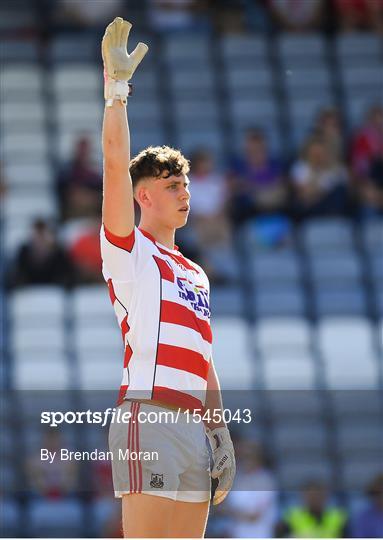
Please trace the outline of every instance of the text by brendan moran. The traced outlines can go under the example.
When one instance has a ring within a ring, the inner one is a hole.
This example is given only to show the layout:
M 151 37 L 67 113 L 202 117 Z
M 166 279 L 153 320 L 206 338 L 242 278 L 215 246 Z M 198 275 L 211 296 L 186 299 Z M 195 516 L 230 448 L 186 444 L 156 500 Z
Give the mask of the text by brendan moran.
M 159 455 L 157 451 L 133 451 L 129 449 L 119 449 L 118 452 L 104 451 L 97 449 L 90 451 L 74 451 L 64 448 L 58 451 L 49 451 L 48 449 L 42 448 L 40 453 L 41 457 L 41 461 L 46 461 L 52 464 L 55 460 L 68 461 L 111 461 L 115 460 L 122 461 L 159 461 Z

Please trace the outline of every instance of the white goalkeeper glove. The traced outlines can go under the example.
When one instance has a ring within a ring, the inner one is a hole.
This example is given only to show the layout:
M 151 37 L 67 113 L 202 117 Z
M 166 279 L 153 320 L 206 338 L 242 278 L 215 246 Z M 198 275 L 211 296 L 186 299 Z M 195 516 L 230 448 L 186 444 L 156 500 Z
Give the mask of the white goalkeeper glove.
M 116 17 L 114 21 L 107 26 L 102 42 L 102 56 L 104 64 L 105 83 L 104 92 L 105 98 L 108 106 L 112 105 L 114 100 L 118 99 L 125 104 L 127 97 L 130 93 L 130 86 L 128 83 L 137 67 L 144 57 L 148 50 L 148 46 L 140 42 L 130 55 L 127 52 L 127 43 L 130 30 L 132 26 L 130 22 L 124 20 L 120 17 Z
M 213 497 L 213 504 L 216 505 L 220 504 L 226 497 L 232 486 L 236 469 L 234 450 L 229 431 L 226 427 L 221 427 L 211 430 L 207 428 L 207 434 L 212 451 L 213 463 L 211 474 L 212 479 L 218 479 L 218 485 Z

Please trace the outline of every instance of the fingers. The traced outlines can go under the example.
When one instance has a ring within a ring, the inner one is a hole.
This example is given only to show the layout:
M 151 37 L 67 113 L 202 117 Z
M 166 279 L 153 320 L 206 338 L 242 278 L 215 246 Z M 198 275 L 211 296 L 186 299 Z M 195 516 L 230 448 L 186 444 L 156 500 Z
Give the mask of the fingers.
M 122 25 L 121 32 L 121 36 L 120 41 L 121 39 L 121 45 L 125 47 L 126 49 L 130 30 L 132 26 L 130 22 L 124 20 Z
M 131 52 L 130 57 L 132 60 L 132 66 L 133 72 L 134 72 L 136 68 L 142 60 L 146 54 L 148 50 L 148 46 L 140 41 L 132 53 Z

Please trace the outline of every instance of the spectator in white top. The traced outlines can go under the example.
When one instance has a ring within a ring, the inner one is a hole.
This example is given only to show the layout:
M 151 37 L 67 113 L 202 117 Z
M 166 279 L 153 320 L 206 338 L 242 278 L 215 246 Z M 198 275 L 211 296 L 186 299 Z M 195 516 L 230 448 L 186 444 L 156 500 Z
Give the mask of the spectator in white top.
M 317 136 L 309 139 L 304 146 L 301 159 L 294 164 L 291 171 L 291 176 L 295 193 L 294 202 L 297 217 L 301 218 L 318 216 L 339 215 L 346 213 L 348 198 L 348 173 L 346 167 L 341 163 L 334 163 L 327 146 L 322 138 Z
M 227 185 L 224 175 L 219 172 L 215 169 L 213 156 L 211 152 L 201 149 L 194 152 L 191 158 L 191 171 L 189 177 L 191 182 L 190 186 L 191 196 L 193 200 L 192 219 L 192 223 L 196 232 L 198 243 L 206 247 L 214 245 L 226 244 L 228 241 L 228 223 L 225 212 L 225 208 L 227 197 Z
M 258 443 L 242 439 L 237 446 L 238 466 L 237 475 L 231 492 L 228 497 L 225 505 L 226 515 L 231 516 L 232 520 L 230 535 L 235 538 L 273 538 L 274 529 L 277 519 L 277 494 L 275 481 L 272 473 L 265 465 L 261 447 Z

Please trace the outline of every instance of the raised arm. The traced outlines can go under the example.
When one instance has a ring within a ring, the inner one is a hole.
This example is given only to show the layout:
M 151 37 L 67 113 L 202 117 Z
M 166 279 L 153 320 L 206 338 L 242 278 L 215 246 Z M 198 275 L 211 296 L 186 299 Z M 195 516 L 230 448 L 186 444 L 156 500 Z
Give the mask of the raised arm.
M 145 44 L 139 43 L 134 51 L 128 56 L 127 51 L 127 42 L 131 24 L 118 16 L 107 28 L 102 41 L 102 53 L 104 64 L 105 86 L 105 97 L 106 101 L 104 117 L 102 141 L 104 162 L 104 185 L 102 217 L 104 225 L 114 234 L 120 236 L 128 236 L 134 227 L 134 208 L 132 184 L 129 172 L 130 154 L 130 138 L 126 107 L 129 86 L 128 82 L 131 78 L 137 66 L 145 55 L 148 49 Z

